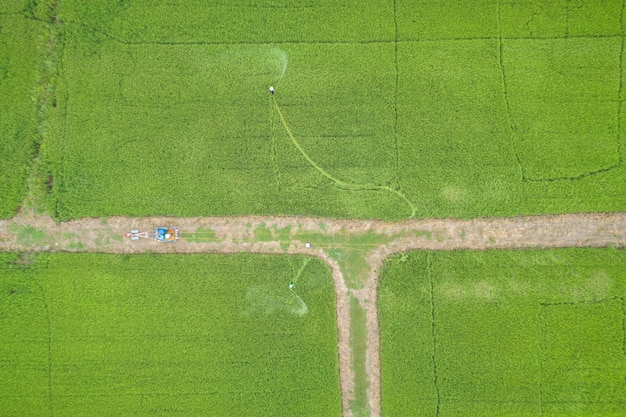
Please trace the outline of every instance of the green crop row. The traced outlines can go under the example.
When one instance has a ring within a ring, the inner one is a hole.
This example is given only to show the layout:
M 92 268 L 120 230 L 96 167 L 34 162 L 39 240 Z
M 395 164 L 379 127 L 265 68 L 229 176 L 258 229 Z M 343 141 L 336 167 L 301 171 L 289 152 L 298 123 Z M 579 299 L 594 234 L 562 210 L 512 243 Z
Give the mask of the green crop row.
M 490 416 L 517 415 L 617 416 L 623 414 L 623 405 L 626 400 L 626 336 L 624 325 L 626 312 L 626 251 L 610 249 L 560 249 L 543 251 L 433 252 L 413 252 L 407 257 L 393 257 L 387 263 L 381 279 L 379 303 L 381 325 L 382 407 L 384 416 L 426 415 L 453 416 L 471 415 Z
M 63 416 L 90 415 L 242 415 L 339 416 L 341 411 L 338 371 L 336 322 L 333 284 L 328 268 L 319 260 L 307 258 L 247 255 L 227 256 L 148 255 L 126 256 L 59 254 L 50 255 L 0 254 L 0 414 L 4 416 L 48 415 Z M 288 286 L 300 269 L 296 287 L 291 292 Z

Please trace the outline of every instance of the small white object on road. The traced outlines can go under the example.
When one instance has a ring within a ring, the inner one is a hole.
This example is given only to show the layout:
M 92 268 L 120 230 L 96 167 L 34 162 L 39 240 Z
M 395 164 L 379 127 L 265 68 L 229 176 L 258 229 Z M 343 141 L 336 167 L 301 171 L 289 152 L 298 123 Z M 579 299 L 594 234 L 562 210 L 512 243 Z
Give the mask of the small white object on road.
M 306 248 L 311 248 L 311 246 L 312 246 L 310 242 L 306 242 L 305 245 Z

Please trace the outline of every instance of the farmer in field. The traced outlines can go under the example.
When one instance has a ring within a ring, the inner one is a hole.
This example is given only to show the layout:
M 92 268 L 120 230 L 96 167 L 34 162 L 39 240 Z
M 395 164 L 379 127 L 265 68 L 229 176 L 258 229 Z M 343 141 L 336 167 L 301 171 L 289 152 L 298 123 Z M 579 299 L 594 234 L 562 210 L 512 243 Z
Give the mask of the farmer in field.
M 275 92 L 275 90 L 273 86 L 270 86 L 269 88 L 269 92 L 273 95 Z

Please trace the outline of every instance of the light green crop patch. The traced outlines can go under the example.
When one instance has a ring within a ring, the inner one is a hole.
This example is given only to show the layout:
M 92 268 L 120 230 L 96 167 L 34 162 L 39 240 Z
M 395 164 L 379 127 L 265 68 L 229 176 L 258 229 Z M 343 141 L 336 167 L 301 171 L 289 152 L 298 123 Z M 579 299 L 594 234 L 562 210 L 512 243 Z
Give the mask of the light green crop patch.
M 621 56 L 622 40 L 618 38 L 574 38 L 570 39 L 547 39 L 505 40 L 503 47 L 503 67 L 511 122 L 513 129 L 511 134 L 523 171 L 524 180 L 544 180 L 573 178 L 616 167 L 619 162 L 619 134 L 621 101 Z
M 497 35 L 497 18 L 495 2 L 485 1 L 473 2 L 470 8 L 466 2 L 458 0 L 430 1 L 426 0 L 397 0 L 397 11 L 398 29 L 400 40 L 427 40 L 450 39 L 477 38 L 492 37 Z
M 618 151 L 625 146 L 620 117 L 620 2 L 537 1 L 519 2 L 478 1 L 470 7 L 458 0 L 348 3 L 331 0 L 276 8 L 272 1 L 223 3 L 193 1 L 181 5 L 107 1 L 92 3 L 69 0 L 63 2 L 63 65 L 57 83 L 57 107 L 48 111 L 49 135 L 41 150 L 55 178 L 48 206 L 56 219 L 113 215 L 300 215 L 352 218 L 463 217 L 624 210 L 626 170 Z
M 507 415 L 569 415 L 578 416 L 619 415 L 626 400 L 626 340 L 624 306 L 626 292 L 626 251 L 611 249 L 559 249 L 555 250 L 500 251 L 412 252 L 407 256 L 395 256 L 386 264 L 381 280 L 379 301 L 381 328 L 382 415 L 498 416 Z
M 542 0 L 544 1 L 510 2 L 500 1 L 499 6 L 503 37 L 509 38 L 542 38 L 594 36 L 615 36 L 621 33 L 620 22 L 621 10 L 623 6 L 620 0 L 607 1 L 555 0 Z
M 399 45 L 399 79 L 400 89 L 398 97 L 399 126 L 398 139 L 400 183 L 412 199 L 419 202 L 420 213 L 436 212 L 440 216 L 463 216 L 463 213 L 492 211 L 496 207 L 506 206 L 512 192 L 506 185 L 514 185 L 517 169 L 508 131 L 497 57 L 498 49 L 496 40 L 476 40 L 472 41 L 442 41 L 403 43 Z
M 0 254 L 0 378 L 0 415 L 53 415 L 57 416 L 131 414 L 171 415 L 173 409 L 184 416 L 241 415 L 341 416 L 334 290 L 329 268 L 316 258 L 254 255 L 209 255 L 121 256 L 86 254 L 55 254 L 42 256 L 34 261 L 20 255 Z M 289 290 L 289 283 L 296 280 L 296 289 Z M 296 272 L 292 265 L 302 266 Z
M 276 84 L 286 119 L 308 154 L 325 169 L 345 182 L 386 184 L 396 177 L 392 111 L 379 97 L 393 89 L 392 45 L 293 45 L 277 47 L 268 45 L 126 45 L 103 37 L 95 43 L 68 30 L 63 78 L 59 85 L 59 104 L 51 119 L 54 129 L 46 150 L 55 181 L 51 207 L 56 207 L 53 215 L 64 218 L 92 215 L 132 214 L 212 215 L 297 213 L 355 216 L 383 211 L 390 217 L 410 215 L 402 199 L 374 190 L 342 191 L 316 171 L 295 148 L 279 122 L 267 90 L 269 84 Z M 354 91 L 353 100 L 346 100 L 346 90 Z M 369 82 L 369 89 L 357 88 Z
M 365 3 L 336 0 L 320 0 L 313 3 L 290 2 L 234 0 L 228 2 L 197 0 L 190 0 L 183 3 L 169 2 L 155 3 L 149 0 L 137 0 L 130 2 L 120 2 L 116 0 L 101 0 L 95 3 L 90 3 L 79 0 L 65 0 L 63 4 L 63 18 L 68 24 L 79 23 L 85 25 L 85 32 L 100 31 L 123 42 L 134 43 L 231 43 L 314 42 L 319 41 L 338 42 L 391 40 L 393 31 L 393 9 L 387 0 L 371 0 Z
M 566 411 L 570 415 L 578 416 L 593 415 L 610 415 L 616 413 L 620 408 L 614 401 L 623 397 L 618 393 L 624 390 L 624 377 L 626 370 L 623 323 L 618 318 L 623 315 L 624 296 L 600 301 L 577 303 L 566 303 L 544 304 L 540 314 L 540 322 L 542 330 L 541 349 L 541 382 L 545 389 L 543 395 L 546 402 L 545 413 L 550 414 Z

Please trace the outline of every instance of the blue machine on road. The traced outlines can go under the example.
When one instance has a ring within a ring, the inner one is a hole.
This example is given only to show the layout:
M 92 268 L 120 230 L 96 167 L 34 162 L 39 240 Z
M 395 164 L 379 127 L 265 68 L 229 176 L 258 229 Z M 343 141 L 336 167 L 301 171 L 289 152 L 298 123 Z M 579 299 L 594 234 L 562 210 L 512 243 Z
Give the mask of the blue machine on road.
M 167 243 L 176 242 L 179 238 L 179 232 L 178 228 L 174 227 L 156 227 L 153 231 L 149 232 L 142 232 L 138 230 L 132 230 L 128 233 L 126 233 L 126 237 L 128 237 L 132 240 L 139 240 L 140 238 L 144 238 L 153 239 L 157 242 L 162 243 Z

